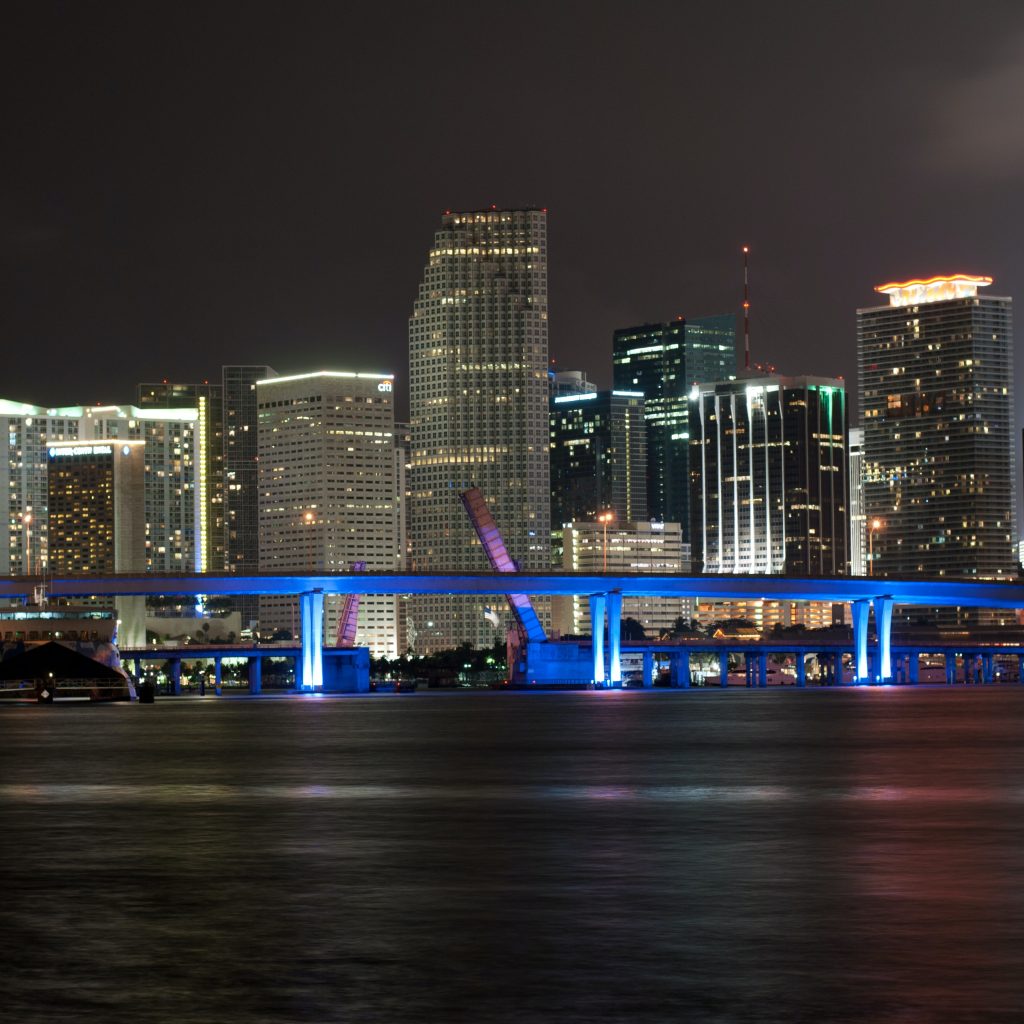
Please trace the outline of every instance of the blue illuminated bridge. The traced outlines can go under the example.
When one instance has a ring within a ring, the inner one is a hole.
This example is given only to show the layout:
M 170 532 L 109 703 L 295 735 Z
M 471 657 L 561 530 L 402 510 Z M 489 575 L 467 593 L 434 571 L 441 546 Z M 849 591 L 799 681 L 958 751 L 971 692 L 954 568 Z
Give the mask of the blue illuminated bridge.
M 622 597 L 655 596 L 725 600 L 820 601 L 851 604 L 855 680 L 886 681 L 892 678 L 891 626 L 893 605 L 1003 609 L 1024 609 L 1024 583 L 984 582 L 928 578 L 750 576 L 706 575 L 457 572 L 453 573 L 378 572 L 342 573 L 326 575 L 140 574 L 46 577 L 46 590 L 51 597 L 122 596 L 206 596 L 267 595 L 299 597 L 302 623 L 302 685 L 318 689 L 323 680 L 322 624 L 324 596 L 350 594 L 425 594 L 486 596 L 515 594 L 588 596 L 594 635 L 601 636 L 607 618 L 607 643 L 586 644 L 586 672 L 564 643 L 528 642 L 526 678 L 539 684 L 576 679 L 613 683 L 621 680 L 620 630 Z M 0 598 L 27 599 L 42 581 L 39 577 L 7 577 L 0 580 Z M 874 608 L 877 649 L 869 651 L 868 619 Z

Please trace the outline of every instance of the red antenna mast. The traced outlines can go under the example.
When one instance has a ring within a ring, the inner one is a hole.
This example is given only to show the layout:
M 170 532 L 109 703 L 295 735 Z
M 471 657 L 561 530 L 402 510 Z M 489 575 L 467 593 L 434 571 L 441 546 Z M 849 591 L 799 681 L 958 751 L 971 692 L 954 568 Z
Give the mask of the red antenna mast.
M 744 316 L 744 366 L 747 371 L 750 367 L 750 314 L 748 263 L 749 246 L 742 246 L 743 258 L 744 296 L 743 306 Z

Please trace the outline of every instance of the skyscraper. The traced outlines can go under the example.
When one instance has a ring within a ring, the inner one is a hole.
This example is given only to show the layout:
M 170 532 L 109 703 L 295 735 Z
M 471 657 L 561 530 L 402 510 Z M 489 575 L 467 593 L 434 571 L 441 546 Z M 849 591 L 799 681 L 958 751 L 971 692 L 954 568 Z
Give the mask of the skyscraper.
M 879 519 L 879 528 L 872 533 L 872 574 L 901 576 L 918 574 L 999 579 L 1015 576 L 1014 531 L 1012 360 L 1012 299 L 978 294 L 992 279 L 960 274 L 879 285 L 875 291 L 888 296 L 888 304 L 858 310 L 858 396 L 864 434 L 865 512 L 869 520 Z
M 226 539 L 224 509 L 223 391 L 221 385 L 206 381 L 199 383 L 175 383 L 163 381 L 158 383 L 140 383 L 137 387 L 139 408 L 172 410 L 190 407 L 196 409 L 196 428 L 195 449 L 203 455 L 196 458 L 195 481 L 203 545 L 196 558 L 196 571 L 224 572 L 226 566 L 225 547 Z
M 691 479 L 693 487 L 693 562 L 709 573 L 783 573 L 828 576 L 848 574 L 849 557 L 847 439 L 848 423 L 845 391 L 841 381 L 814 377 L 751 376 L 731 381 L 694 385 L 690 409 Z
M 574 521 L 594 521 L 599 512 L 612 511 L 618 522 L 647 520 L 647 439 L 642 392 L 606 391 L 552 397 L 550 409 L 551 450 L 550 455 L 552 526 L 554 530 Z
M 145 440 L 120 440 L 113 442 L 54 441 L 48 446 L 47 503 L 49 569 L 57 575 L 78 575 L 140 572 L 146 569 L 147 551 Z M 145 646 L 145 598 L 137 596 L 119 596 L 116 600 L 119 628 L 118 635 L 121 646 Z
M 689 391 L 693 384 L 724 380 L 735 373 L 735 315 L 726 314 L 651 324 L 615 330 L 613 341 L 614 387 L 619 390 L 637 390 L 645 395 L 645 415 L 648 427 L 648 513 L 652 518 L 682 524 L 684 540 L 689 537 L 690 520 L 689 469 Z
M 197 408 L 141 408 L 133 406 L 74 406 L 50 408 L 0 400 L 0 430 L 8 439 L 8 458 L 0 462 L 0 506 L 7 512 L 8 534 L 0 548 L 0 572 L 43 572 L 49 568 L 48 529 L 48 450 L 53 443 L 64 441 L 145 441 L 145 568 L 149 571 L 195 571 L 202 568 L 204 518 L 200 498 L 200 469 L 206 462 Z
M 410 526 L 412 569 L 421 570 L 483 570 L 488 563 L 459 500 L 459 493 L 474 485 L 482 490 L 513 558 L 525 569 L 543 569 L 549 566 L 548 341 L 546 211 L 534 209 L 446 212 L 435 234 L 409 325 L 412 452 L 410 475 Z M 491 601 L 437 596 L 410 600 L 411 632 L 417 650 L 431 650 L 468 642 L 485 647 L 500 635 L 484 616 Z
M 392 375 L 323 371 L 301 375 L 270 378 L 257 381 L 259 518 L 259 570 L 265 572 L 321 573 L 350 570 L 355 562 L 365 562 L 369 571 L 394 571 L 402 567 Z M 376 656 L 398 656 L 400 638 L 396 601 L 393 595 L 366 595 L 360 601 L 357 643 L 368 645 Z M 260 628 L 287 630 L 296 634 L 295 601 L 285 598 L 260 598 Z M 325 641 L 333 646 L 343 598 L 328 597 L 325 602 Z

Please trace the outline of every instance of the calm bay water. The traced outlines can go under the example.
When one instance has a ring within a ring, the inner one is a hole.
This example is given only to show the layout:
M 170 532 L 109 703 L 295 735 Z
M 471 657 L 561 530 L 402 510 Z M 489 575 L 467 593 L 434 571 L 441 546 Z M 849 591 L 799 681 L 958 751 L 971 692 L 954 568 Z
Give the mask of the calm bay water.
M 0 707 L 0 822 L 3 858 L 1 1017 L 15 1022 L 459 1022 L 464 1021 L 955 1022 L 1024 1020 L 1024 687 L 867 691 L 399 695 L 337 700 L 163 700 L 152 706 Z

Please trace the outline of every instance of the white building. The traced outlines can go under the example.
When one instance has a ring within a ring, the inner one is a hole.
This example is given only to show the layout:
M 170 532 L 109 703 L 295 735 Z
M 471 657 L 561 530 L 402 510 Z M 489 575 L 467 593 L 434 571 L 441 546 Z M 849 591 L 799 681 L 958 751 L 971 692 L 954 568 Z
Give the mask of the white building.
M 682 541 L 681 525 L 677 523 L 643 522 L 621 522 L 608 527 L 600 523 L 577 521 L 564 528 L 563 568 L 567 571 L 594 573 L 680 574 L 690 572 L 690 546 Z M 657 639 L 660 633 L 671 631 L 679 616 L 689 621 L 693 614 L 693 600 L 668 597 L 623 597 L 622 618 L 632 618 L 641 624 L 648 639 Z M 552 599 L 552 634 L 556 637 L 564 635 L 590 635 L 589 596 L 557 596 Z
M 487 570 L 488 563 L 460 502 L 459 493 L 474 485 L 481 488 L 512 556 L 524 570 L 548 568 L 549 547 L 547 235 L 545 210 L 489 210 L 462 213 L 446 212 L 434 238 L 409 324 L 412 451 L 410 489 L 411 567 L 417 570 Z M 430 596 L 410 601 L 410 638 L 419 652 L 453 646 L 464 641 L 483 647 L 506 635 L 484 617 L 491 600 Z
M 864 509 L 863 480 L 864 462 L 864 430 L 860 428 L 849 428 L 849 453 L 848 462 L 849 472 L 850 552 L 851 576 L 867 576 L 867 519 Z
M 0 399 L 0 430 L 8 443 L 6 458 L 0 460 L 0 507 L 6 512 L 7 530 L 6 543 L 0 544 L 0 574 L 40 573 L 48 568 L 47 523 L 47 472 L 49 447 L 56 442 L 79 440 L 144 440 L 145 472 L 146 564 L 147 571 L 202 571 L 204 520 L 200 505 L 205 484 L 201 468 L 206 460 L 196 456 L 202 446 L 197 409 L 143 409 L 133 406 L 77 406 L 46 408 Z
M 257 381 L 259 528 L 259 570 L 272 573 L 320 573 L 349 570 L 355 562 L 365 562 L 368 571 L 394 571 L 405 567 L 399 523 L 399 484 L 396 459 L 393 376 L 382 374 L 322 371 Z M 394 657 L 404 648 L 394 595 L 374 595 L 361 597 L 357 644 L 369 646 L 374 655 Z M 296 601 L 287 599 L 260 598 L 261 629 L 284 629 L 297 634 Z M 325 602 L 325 643 L 334 646 L 342 598 L 329 597 Z

